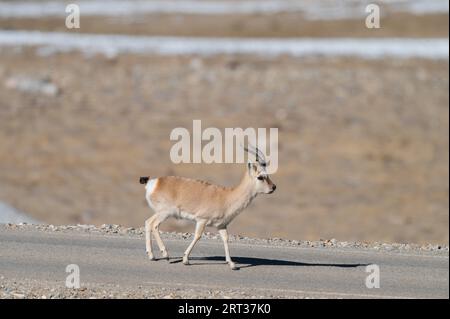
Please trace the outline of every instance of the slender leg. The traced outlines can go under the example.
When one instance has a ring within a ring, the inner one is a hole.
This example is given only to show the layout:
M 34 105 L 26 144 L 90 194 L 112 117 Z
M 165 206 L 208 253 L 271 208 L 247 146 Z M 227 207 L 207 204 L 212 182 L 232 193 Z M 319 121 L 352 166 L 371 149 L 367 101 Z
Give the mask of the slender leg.
M 145 229 L 146 247 L 146 251 L 150 260 L 154 260 L 154 257 L 152 249 L 151 236 L 151 224 L 156 217 L 156 214 L 154 215 L 145 221 Z
M 231 259 L 229 251 L 228 242 L 228 236 L 227 229 L 225 228 L 218 230 L 224 244 L 226 259 L 231 269 L 234 270 L 238 269 L 235 264 Z
M 153 220 L 152 225 L 151 223 L 152 231 L 153 235 L 154 235 L 159 248 L 162 254 L 163 258 L 168 259 L 169 259 L 168 253 L 164 244 L 160 236 L 159 229 L 159 225 L 168 217 L 163 217 L 159 216 Z
M 206 225 L 206 221 L 197 221 L 196 226 L 194 238 L 193 240 L 186 250 L 183 257 L 183 264 L 188 265 L 189 263 L 189 256 L 193 248 L 198 240 L 200 239 Z

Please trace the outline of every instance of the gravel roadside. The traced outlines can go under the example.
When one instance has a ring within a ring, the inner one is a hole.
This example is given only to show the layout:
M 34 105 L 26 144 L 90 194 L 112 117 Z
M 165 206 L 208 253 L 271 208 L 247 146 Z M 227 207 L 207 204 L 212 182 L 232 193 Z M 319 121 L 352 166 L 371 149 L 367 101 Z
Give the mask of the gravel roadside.
M 262 291 L 257 291 L 242 288 L 236 289 L 216 289 L 173 287 L 163 287 L 155 286 L 150 288 L 140 286 L 133 288 L 110 284 L 90 283 L 83 283 L 83 286 L 78 289 L 71 289 L 67 288 L 59 281 L 41 281 L 26 279 L 10 279 L 0 276 L 0 299 L 188 299 L 207 299 L 211 298 L 216 299 L 226 299 L 243 298 L 247 299 L 288 298 L 313 298 L 315 295 L 301 294 L 280 294 L 280 292 Z

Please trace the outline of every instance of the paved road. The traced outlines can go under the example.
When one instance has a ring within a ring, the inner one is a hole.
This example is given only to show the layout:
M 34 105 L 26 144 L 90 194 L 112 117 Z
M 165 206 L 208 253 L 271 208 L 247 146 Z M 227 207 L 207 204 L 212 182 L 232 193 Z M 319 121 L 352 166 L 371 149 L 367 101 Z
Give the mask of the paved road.
M 69 232 L 65 233 L 15 230 L 0 230 L 0 275 L 10 278 L 22 278 L 38 280 L 66 280 L 65 266 L 72 263 L 80 265 L 81 279 L 82 283 L 101 283 L 131 286 L 177 286 L 187 288 L 238 288 L 252 289 L 256 293 L 266 293 L 297 296 L 352 298 L 407 298 L 411 297 L 426 298 L 449 298 L 449 255 L 436 255 L 414 251 L 403 253 L 370 251 L 357 249 L 284 247 L 271 245 L 251 245 L 232 242 L 230 248 L 235 261 L 241 268 L 237 271 L 231 271 L 223 260 L 223 248 L 220 241 L 202 239 L 193 251 L 192 265 L 186 267 L 179 261 L 183 251 L 188 244 L 188 240 L 165 239 L 169 252 L 173 257 L 169 260 L 149 261 L 144 251 L 144 242 L 142 238 L 136 237 Z M 380 268 L 380 288 L 368 289 L 365 284 L 367 274 L 366 269 L 367 264 L 377 264 Z

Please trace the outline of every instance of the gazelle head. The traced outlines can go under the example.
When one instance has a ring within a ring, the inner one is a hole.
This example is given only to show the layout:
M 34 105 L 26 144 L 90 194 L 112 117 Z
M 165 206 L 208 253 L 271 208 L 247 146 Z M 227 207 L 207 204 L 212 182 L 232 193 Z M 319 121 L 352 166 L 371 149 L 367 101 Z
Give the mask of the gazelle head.
M 276 188 L 276 186 L 271 180 L 266 170 L 267 163 L 264 155 L 256 146 L 256 148 L 249 144 L 248 147 L 244 147 L 245 151 L 255 156 L 255 161 L 249 161 L 247 165 L 249 177 L 253 183 L 257 193 L 261 193 L 270 194 L 274 192 Z

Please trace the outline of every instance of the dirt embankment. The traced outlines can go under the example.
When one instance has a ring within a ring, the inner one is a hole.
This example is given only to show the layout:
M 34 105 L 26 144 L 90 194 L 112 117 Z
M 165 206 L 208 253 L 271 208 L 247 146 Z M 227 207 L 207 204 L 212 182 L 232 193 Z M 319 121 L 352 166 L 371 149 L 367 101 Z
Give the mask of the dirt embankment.
M 368 29 L 365 25 L 365 17 L 348 19 L 328 20 L 310 20 L 301 13 L 276 13 L 278 14 L 216 15 L 181 14 L 158 14 L 126 17 L 82 16 L 81 29 L 71 29 L 70 33 L 92 33 L 170 36 L 217 37 L 272 37 L 276 38 L 293 37 L 326 37 L 358 37 L 362 38 L 393 37 L 423 38 L 442 37 L 448 37 L 448 31 L 449 21 L 448 14 L 441 13 L 422 15 L 417 15 L 409 13 L 399 13 L 383 14 L 380 29 Z M 64 21 L 61 17 L 31 18 L 0 18 L 0 29 L 13 29 L 67 32 Z

